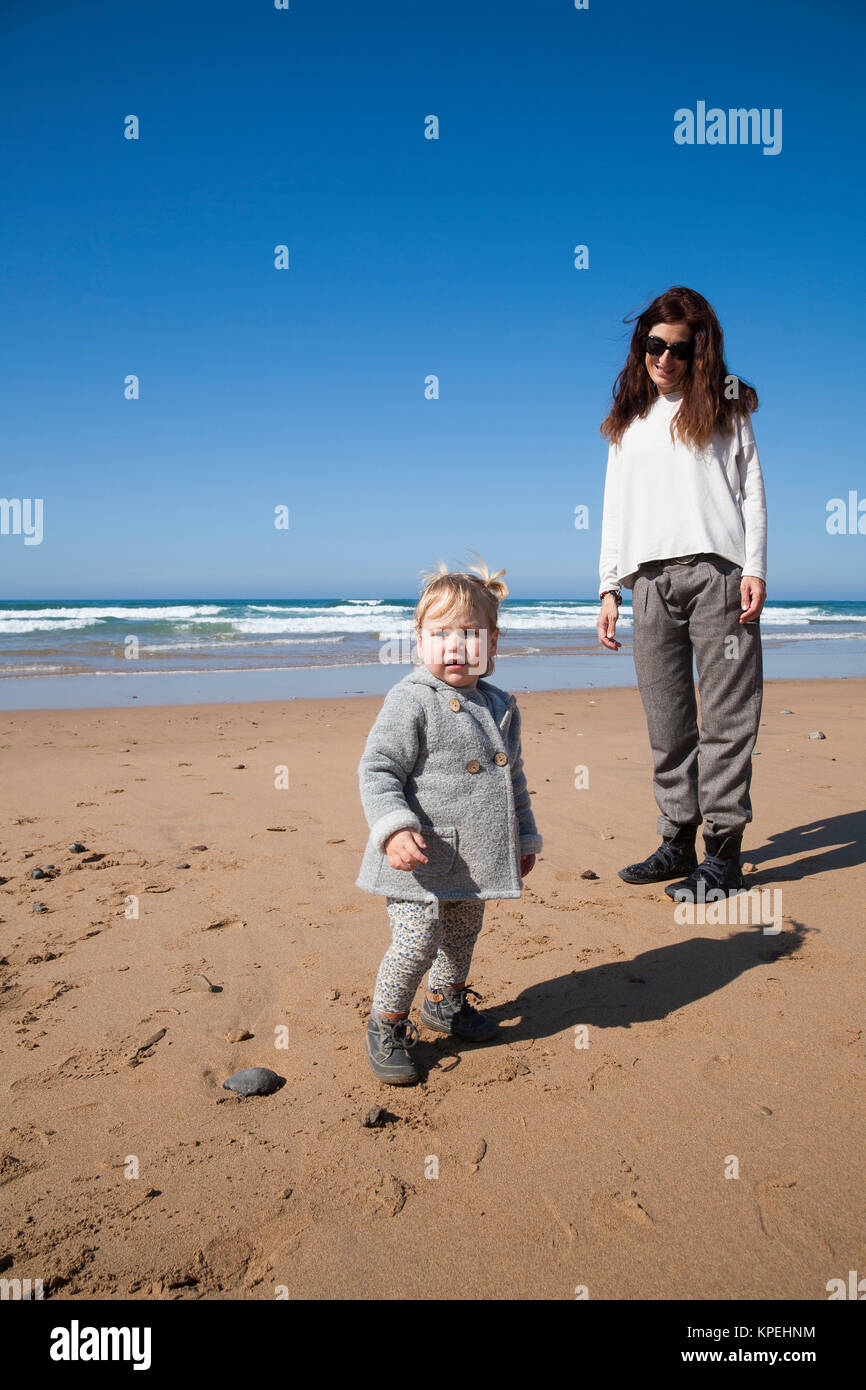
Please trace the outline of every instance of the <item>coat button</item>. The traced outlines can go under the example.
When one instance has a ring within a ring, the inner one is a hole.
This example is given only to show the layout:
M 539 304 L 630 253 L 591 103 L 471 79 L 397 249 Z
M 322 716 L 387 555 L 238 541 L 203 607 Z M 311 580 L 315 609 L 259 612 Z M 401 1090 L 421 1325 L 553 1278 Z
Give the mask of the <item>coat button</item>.
M 461 706 L 460 701 L 456 698 L 451 698 L 449 701 L 449 706 L 451 710 L 456 712 L 460 710 Z
M 472 759 L 466 763 L 466 769 L 471 773 L 478 773 L 481 769 L 481 765 L 479 761 Z
M 508 762 L 508 758 L 506 753 L 500 751 L 495 754 L 494 761 L 497 765 L 502 766 Z

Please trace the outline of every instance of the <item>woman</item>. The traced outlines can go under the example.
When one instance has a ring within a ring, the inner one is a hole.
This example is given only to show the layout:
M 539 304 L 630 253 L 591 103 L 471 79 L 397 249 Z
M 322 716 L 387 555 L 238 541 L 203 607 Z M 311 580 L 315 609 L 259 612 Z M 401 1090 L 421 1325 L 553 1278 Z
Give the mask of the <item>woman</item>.
M 766 512 L 762 474 L 750 418 L 758 403 L 757 391 L 726 371 L 721 325 L 709 303 L 694 290 L 673 286 L 636 317 L 628 358 L 614 385 L 612 409 L 600 428 L 609 445 L 601 543 L 599 640 L 608 650 L 619 650 L 615 635 L 622 586 L 632 589 L 635 667 L 652 749 L 661 846 L 646 859 L 619 871 L 627 883 L 650 883 L 686 876 L 665 890 L 673 899 L 694 901 L 713 889 L 726 893 L 744 886 L 739 859 L 744 826 L 752 819 L 750 798 L 751 760 L 762 702 L 762 655 L 758 619 L 766 598 Z M 699 733 L 692 667 L 695 658 L 701 702 L 701 728 Z M 699 866 L 694 841 L 703 821 L 705 854 Z

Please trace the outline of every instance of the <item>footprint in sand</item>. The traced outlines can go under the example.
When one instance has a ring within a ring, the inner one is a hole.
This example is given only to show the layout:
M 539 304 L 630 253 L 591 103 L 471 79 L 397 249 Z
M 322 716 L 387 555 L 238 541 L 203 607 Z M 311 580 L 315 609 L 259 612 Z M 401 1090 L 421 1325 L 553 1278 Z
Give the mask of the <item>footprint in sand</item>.
M 802 1259 L 814 1259 L 816 1251 L 828 1260 L 835 1259 L 835 1252 L 815 1225 L 802 1215 L 802 1209 L 813 1205 L 806 1193 L 801 1190 L 796 1179 L 788 1175 L 773 1173 L 755 1183 L 754 1192 L 760 1229 L 766 1237 L 779 1243 Z
M 625 1192 L 618 1191 L 612 1196 L 611 1205 L 615 1214 L 647 1230 L 654 1230 L 655 1226 L 654 1219 L 638 1199 L 637 1190 L 631 1189 Z
M 590 1092 L 608 1090 L 613 1085 L 617 1084 L 623 1080 L 625 1075 L 623 1065 L 608 1057 L 592 1072 L 587 1080 L 587 1085 Z

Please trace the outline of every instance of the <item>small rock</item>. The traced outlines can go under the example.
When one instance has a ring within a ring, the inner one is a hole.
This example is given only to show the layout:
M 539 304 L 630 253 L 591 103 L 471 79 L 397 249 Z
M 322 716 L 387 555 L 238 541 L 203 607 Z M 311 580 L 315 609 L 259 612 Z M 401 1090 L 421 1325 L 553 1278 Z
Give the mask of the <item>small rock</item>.
M 602 832 L 600 837 L 604 840 L 612 840 L 616 837 L 614 835 L 606 832 Z
M 325 997 L 327 1001 L 334 1001 L 340 999 L 340 992 L 336 989 L 329 989 L 326 994 Z
M 201 852 L 207 850 L 207 846 L 203 844 L 198 844 L 190 847 L 191 851 Z
M 767 1115 L 771 1115 L 773 1112 L 771 1108 L 764 1106 L 760 1106 L 760 1113 Z
M 788 708 L 783 708 L 778 712 L 782 715 L 790 715 L 794 714 L 794 711 Z
M 215 992 L 215 988 L 206 976 L 200 973 L 196 973 L 192 978 L 190 982 L 190 988 L 206 992 Z
M 239 765 L 234 765 L 234 769 L 232 770 L 244 770 L 245 768 L 245 764 L 237 764 Z
M 362 1127 L 372 1128 L 380 1125 L 383 1114 L 382 1107 L 373 1107 L 365 1111 L 362 1111 L 359 1117 L 359 1122 Z
M 39 903 L 34 903 L 32 906 L 32 911 L 42 913 L 48 911 L 47 905 Z
M 31 873 L 31 879 L 42 879 L 46 877 L 45 872 L 40 868 L 35 868 Z
M 287 1200 L 292 1197 L 293 1191 L 293 1187 L 285 1187 L 281 1195 L 283 1200 Z
M 151 1035 L 136 1048 L 136 1054 L 144 1052 L 156 1045 L 166 1034 L 166 1028 L 162 1028 Z
M 82 853 L 86 851 L 86 846 L 79 842 L 74 842 L 68 846 L 69 851 L 73 853 Z
M 46 871 L 51 871 L 55 869 L 54 864 L 47 864 L 41 867 Z
M 225 1035 L 226 1041 L 230 1043 L 238 1043 L 252 1038 L 253 1035 L 246 1029 L 241 1028 L 228 1031 Z
M 334 838 L 336 839 L 328 839 L 325 843 L 329 845 L 333 845 L 342 843 L 346 843 L 344 839 Z
M 587 869 L 581 872 L 580 878 L 587 880 L 596 880 L 600 877 L 595 872 L 590 869 Z
M 258 1095 L 267 1095 L 278 1089 L 281 1083 L 281 1078 L 270 1069 L 259 1067 L 240 1069 L 222 1083 L 224 1088 L 246 1097 Z
M 747 873 L 751 873 L 755 871 L 755 865 L 752 863 L 742 863 L 742 872 Z
M 808 733 L 808 738 L 812 740 L 823 740 L 827 737 L 822 731 L 819 730 Z
M 760 750 L 753 750 L 752 752 L 752 756 L 760 756 Z
M 479 1138 L 473 1150 L 470 1162 L 478 1166 L 483 1160 L 487 1151 L 487 1144 L 485 1138 Z
M 174 865 L 173 867 L 178 870 L 186 870 L 190 868 L 190 864 L 185 862 L 181 862 Z

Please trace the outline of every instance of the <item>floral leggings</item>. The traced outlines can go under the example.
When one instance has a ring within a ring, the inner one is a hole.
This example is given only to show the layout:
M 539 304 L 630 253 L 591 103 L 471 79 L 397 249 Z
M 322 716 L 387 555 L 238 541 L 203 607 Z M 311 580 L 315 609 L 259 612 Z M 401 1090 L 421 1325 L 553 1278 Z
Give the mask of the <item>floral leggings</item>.
M 484 900 L 440 900 L 438 917 L 430 911 L 429 904 L 386 898 L 392 934 L 392 943 L 383 957 L 377 976 L 372 1007 L 377 1012 L 408 1013 L 425 972 L 430 968 L 428 988 L 435 993 L 443 986 L 464 982 L 467 977 L 476 940 L 482 926 Z

